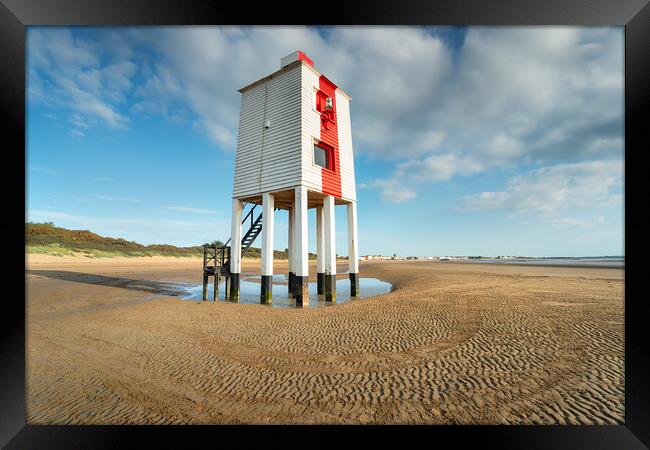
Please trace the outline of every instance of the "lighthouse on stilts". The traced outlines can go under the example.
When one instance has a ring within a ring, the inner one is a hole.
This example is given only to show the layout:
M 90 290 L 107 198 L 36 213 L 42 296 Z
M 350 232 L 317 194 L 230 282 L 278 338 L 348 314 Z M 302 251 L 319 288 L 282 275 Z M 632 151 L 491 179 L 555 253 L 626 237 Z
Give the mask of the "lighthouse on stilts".
M 272 303 L 274 231 L 274 211 L 288 210 L 289 295 L 294 297 L 297 306 L 307 306 L 309 302 L 308 281 L 309 276 L 308 253 L 308 209 L 316 209 L 317 274 L 317 291 L 328 301 L 336 301 L 336 278 L 335 205 L 347 205 L 348 262 L 351 296 L 359 296 L 356 192 L 349 105 L 350 97 L 329 79 L 314 68 L 313 62 L 300 50 L 282 58 L 280 70 L 240 89 L 242 96 L 234 181 L 230 246 L 206 248 L 204 260 L 204 285 L 209 275 L 215 275 L 215 299 L 219 276 L 226 276 L 228 299 L 238 300 L 242 256 L 261 233 L 261 286 L 260 299 L 262 303 Z M 248 214 L 244 215 L 245 205 L 252 205 Z

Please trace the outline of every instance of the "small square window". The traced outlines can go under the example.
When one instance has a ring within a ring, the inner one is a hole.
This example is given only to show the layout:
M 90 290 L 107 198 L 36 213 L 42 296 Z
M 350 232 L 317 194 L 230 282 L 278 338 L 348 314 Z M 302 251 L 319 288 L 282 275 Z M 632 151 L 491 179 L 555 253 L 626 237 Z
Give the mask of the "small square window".
M 315 164 L 324 168 L 330 169 L 332 168 L 331 159 L 331 149 L 325 147 L 321 145 L 314 144 L 314 162 Z

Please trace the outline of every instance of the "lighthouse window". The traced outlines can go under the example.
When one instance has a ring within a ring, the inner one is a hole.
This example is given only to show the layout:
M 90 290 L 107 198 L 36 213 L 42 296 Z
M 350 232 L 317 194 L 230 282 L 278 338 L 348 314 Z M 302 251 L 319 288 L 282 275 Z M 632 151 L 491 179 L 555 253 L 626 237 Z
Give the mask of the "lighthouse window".
M 314 163 L 319 166 L 329 169 L 333 168 L 332 167 L 331 160 L 331 149 L 315 144 L 314 147 Z

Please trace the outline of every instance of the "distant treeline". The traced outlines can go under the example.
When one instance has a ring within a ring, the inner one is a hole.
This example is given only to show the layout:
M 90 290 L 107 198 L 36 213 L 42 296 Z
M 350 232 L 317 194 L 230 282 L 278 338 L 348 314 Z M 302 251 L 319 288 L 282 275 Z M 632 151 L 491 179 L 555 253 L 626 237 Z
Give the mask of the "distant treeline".
M 40 223 L 28 222 L 26 226 L 26 245 L 28 253 L 40 253 L 58 256 L 78 254 L 82 254 L 91 257 L 132 256 L 154 256 L 203 257 L 203 246 L 180 247 L 166 244 L 145 245 L 119 238 L 104 237 L 87 230 L 72 230 L 56 226 L 51 222 Z M 246 253 L 245 258 L 261 258 L 261 248 L 250 247 Z M 274 257 L 278 259 L 287 259 L 287 251 L 281 251 L 275 250 Z M 220 241 L 214 241 L 210 244 L 220 246 L 224 244 Z M 317 255 L 310 253 L 308 258 L 315 259 Z

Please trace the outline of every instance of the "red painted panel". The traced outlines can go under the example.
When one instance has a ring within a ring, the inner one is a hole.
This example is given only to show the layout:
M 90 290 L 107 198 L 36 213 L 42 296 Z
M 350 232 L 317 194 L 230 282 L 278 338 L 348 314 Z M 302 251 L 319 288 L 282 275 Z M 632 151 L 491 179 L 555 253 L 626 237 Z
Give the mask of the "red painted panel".
M 298 58 L 299 60 L 303 60 L 312 66 L 314 66 L 314 64 L 312 60 L 305 54 L 302 51 L 298 50 Z
M 317 95 L 316 109 L 320 112 L 323 112 L 325 105 L 327 95 L 323 92 L 322 91 L 318 91 L 316 95 Z
M 326 96 L 332 98 L 332 111 L 323 111 L 321 118 L 321 123 L 320 140 L 333 148 L 333 171 L 322 167 L 322 192 L 340 199 L 342 195 L 339 151 L 337 120 L 336 109 L 336 99 L 335 95 L 336 85 L 326 78 L 322 74 L 319 79 L 319 88 Z

